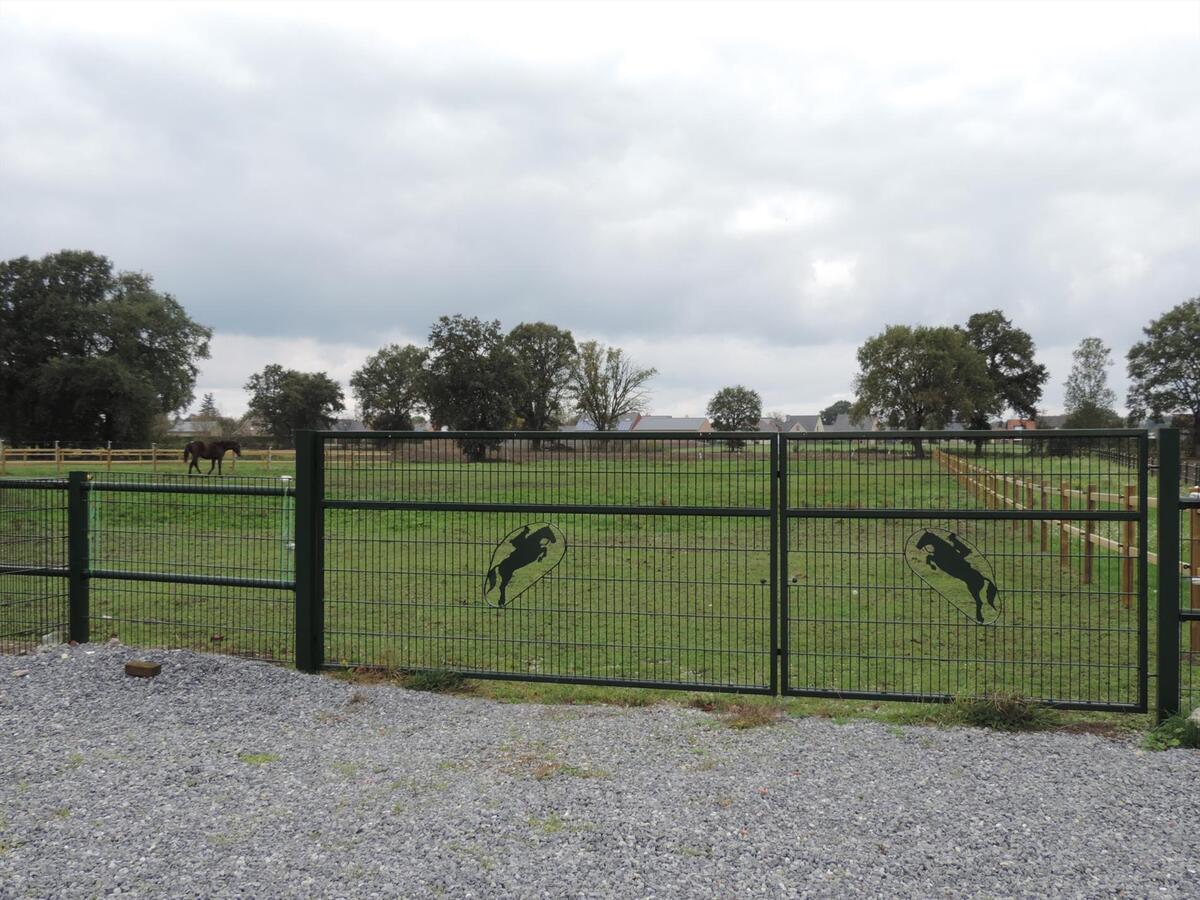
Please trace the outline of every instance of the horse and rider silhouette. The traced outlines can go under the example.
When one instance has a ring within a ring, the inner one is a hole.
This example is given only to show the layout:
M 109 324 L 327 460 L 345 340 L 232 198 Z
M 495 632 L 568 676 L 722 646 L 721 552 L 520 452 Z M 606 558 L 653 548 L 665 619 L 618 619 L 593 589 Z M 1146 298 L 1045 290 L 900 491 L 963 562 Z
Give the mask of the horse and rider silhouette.
M 530 525 L 525 525 L 521 532 L 507 542 L 515 549 L 505 559 L 490 568 L 486 576 L 487 584 L 485 596 L 494 589 L 499 575 L 499 598 L 498 607 L 503 608 L 507 602 L 507 589 L 510 583 L 519 570 L 534 563 L 544 560 L 552 543 L 557 543 L 557 539 L 550 525 L 544 525 L 531 533 Z
M 200 474 L 199 461 L 205 459 L 210 461 L 210 468 L 206 474 L 211 474 L 214 468 L 222 475 L 221 464 L 225 453 L 232 450 L 236 457 L 240 457 L 242 452 L 239 441 L 216 441 L 212 442 L 194 441 L 185 445 L 183 452 L 183 458 L 185 462 L 191 459 L 188 469 L 188 475 L 194 467 L 197 474 Z
M 986 585 L 986 601 L 992 609 L 996 609 L 997 588 L 993 580 L 982 573 L 967 559 L 973 551 L 953 533 L 949 533 L 949 541 L 945 540 L 927 529 L 915 545 L 926 554 L 925 562 L 931 569 L 938 570 L 962 582 L 970 591 L 975 603 L 975 620 L 983 625 L 983 591 Z

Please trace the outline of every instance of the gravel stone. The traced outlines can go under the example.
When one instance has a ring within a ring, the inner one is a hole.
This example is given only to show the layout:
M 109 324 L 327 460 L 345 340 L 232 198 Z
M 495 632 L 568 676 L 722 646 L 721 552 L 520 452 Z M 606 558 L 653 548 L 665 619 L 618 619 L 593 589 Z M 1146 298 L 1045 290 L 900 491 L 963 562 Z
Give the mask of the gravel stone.
M 0 897 L 553 897 L 1156 896 L 1200 896 L 1200 751 L 1143 752 L 1134 741 L 1075 734 L 999 734 L 984 730 L 890 727 L 873 722 L 791 718 L 775 726 L 735 732 L 710 713 L 666 705 L 640 709 L 512 704 L 359 685 L 234 658 L 106 644 L 48 648 L 0 663 Z M 154 679 L 127 678 L 122 665 L 135 657 L 163 664 Z

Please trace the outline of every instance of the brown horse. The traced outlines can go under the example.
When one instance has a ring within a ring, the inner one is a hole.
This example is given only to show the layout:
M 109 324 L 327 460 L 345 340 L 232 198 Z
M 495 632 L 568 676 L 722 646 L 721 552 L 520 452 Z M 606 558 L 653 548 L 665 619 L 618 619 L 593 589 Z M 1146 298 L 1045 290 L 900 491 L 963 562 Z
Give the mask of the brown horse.
M 204 459 L 210 460 L 210 468 L 207 474 L 211 474 L 215 466 L 219 474 L 222 474 L 221 465 L 225 453 L 232 450 L 237 458 L 241 456 L 241 450 L 240 443 L 236 441 L 218 441 L 206 443 L 202 441 L 192 441 L 185 446 L 183 452 L 183 458 L 185 462 L 192 458 L 187 470 L 189 475 L 193 467 L 200 475 L 199 460 Z

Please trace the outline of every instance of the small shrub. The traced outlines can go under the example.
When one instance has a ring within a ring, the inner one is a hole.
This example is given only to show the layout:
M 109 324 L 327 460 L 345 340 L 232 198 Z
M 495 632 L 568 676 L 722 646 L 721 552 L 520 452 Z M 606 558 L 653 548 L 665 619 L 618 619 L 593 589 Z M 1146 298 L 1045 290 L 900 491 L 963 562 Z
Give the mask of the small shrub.
M 404 677 L 404 687 L 414 690 L 432 692 L 450 692 L 460 690 L 463 686 L 465 680 L 461 674 L 448 670 L 436 669 L 411 672 Z
M 731 729 L 741 730 L 774 725 L 780 721 L 783 715 L 782 709 L 777 706 L 765 704 L 739 704 L 731 706 L 723 716 L 724 723 Z
M 981 698 L 956 700 L 949 710 L 951 722 L 1003 731 L 1024 731 L 1039 730 L 1051 727 L 1058 723 L 1058 715 L 1052 710 L 1017 694 L 994 694 Z
M 1200 749 L 1200 726 L 1183 715 L 1177 715 L 1165 720 L 1147 734 L 1142 745 L 1144 749 L 1158 751 L 1183 748 Z
M 249 765 L 262 765 L 277 761 L 281 758 L 277 754 L 266 752 L 268 753 L 240 753 L 238 756 L 239 760 Z

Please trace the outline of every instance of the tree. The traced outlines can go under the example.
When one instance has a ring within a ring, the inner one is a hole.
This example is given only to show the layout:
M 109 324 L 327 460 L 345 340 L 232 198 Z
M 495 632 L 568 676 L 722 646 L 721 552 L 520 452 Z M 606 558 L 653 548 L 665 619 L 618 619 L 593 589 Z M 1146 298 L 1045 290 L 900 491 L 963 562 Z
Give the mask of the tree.
M 956 328 L 894 325 L 863 343 L 857 354 L 860 370 L 855 379 L 857 401 L 850 413 L 858 418 L 874 414 L 885 420 L 890 427 L 911 430 L 945 427 L 951 421 L 968 419 L 980 406 L 993 402 L 992 386 L 982 357 L 968 342 L 963 332 Z M 914 438 L 913 445 L 917 458 L 924 458 L 923 441 Z
M 1158 419 L 1175 414 L 1191 414 L 1193 454 L 1200 436 L 1200 296 L 1179 304 L 1142 329 L 1147 339 L 1134 345 L 1127 354 L 1128 373 L 1132 383 L 1128 398 L 1131 411 L 1141 420 L 1147 413 Z
M 307 373 L 286 369 L 276 363 L 251 376 L 244 388 L 250 393 L 249 411 L 276 440 L 289 443 L 295 430 L 327 430 L 334 423 L 334 413 L 344 409 L 342 388 L 323 372 Z
M 755 430 L 762 415 L 761 397 L 758 393 L 741 385 L 736 385 L 720 389 L 710 401 L 707 408 L 707 414 L 712 420 L 716 431 L 742 431 Z M 745 442 L 738 440 L 729 442 L 732 449 L 740 449 Z
M 372 429 L 387 431 L 413 430 L 415 409 L 419 406 L 426 352 L 417 346 L 392 344 L 383 348 L 368 358 L 362 367 L 355 371 L 350 380 L 351 389 L 358 401 L 364 421 Z
M 516 386 L 515 366 L 497 321 L 484 322 L 477 317 L 441 316 L 430 330 L 428 354 L 422 379 L 423 399 L 434 422 L 458 430 L 496 430 L 509 427 L 513 421 Z M 499 440 L 460 439 L 458 443 L 469 462 L 483 461 L 488 448 L 498 446 Z
M 833 425 L 836 421 L 839 415 L 848 414 L 852 411 L 853 405 L 850 401 L 844 400 L 840 400 L 820 411 L 820 416 L 821 420 L 824 425 Z
M 58 439 L 85 442 L 112 441 L 147 442 L 161 418 L 185 409 L 192 400 L 199 360 L 209 357 L 211 330 L 192 321 L 172 295 L 155 290 L 151 276 L 136 272 L 114 272 L 109 259 L 87 251 L 64 251 L 35 260 L 23 256 L 0 263 L 0 433 L 14 440 Z
M 988 426 L 988 415 L 1000 415 L 1007 409 L 1011 409 L 1022 418 L 1034 418 L 1049 374 L 1047 368 L 1034 360 L 1035 346 L 1030 333 L 1014 326 L 999 309 L 975 314 L 968 319 L 965 333 L 968 341 L 983 357 L 987 374 L 993 385 L 995 398 L 991 407 L 977 409 L 969 424 L 972 429 L 985 430 Z
M 196 417 L 202 419 L 214 420 L 220 418 L 220 414 L 215 402 L 214 393 L 205 393 L 198 411 Z
M 598 431 L 614 430 L 622 416 L 643 409 L 649 398 L 644 386 L 658 373 L 655 368 L 639 369 L 620 348 L 608 347 L 595 341 L 589 341 L 579 345 L 578 356 L 571 380 L 571 385 L 578 410 L 590 419 Z
M 1116 394 L 1107 384 L 1107 369 L 1112 366 L 1111 352 L 1101 339 L 1093 337 L 1083 339 L 1073 353 L 1073 366 L 1065 385 L 1064 404 L 1068 415 L 1084 409 L 1101 410 L 1115 417 Z
M 546 323 L 521 323 L 509 333 L 506 342 L 515 365 L 516 391 L 514 398 L 515 413 L 522 418 L 526 430 L 544 431 L 557 424 L 561 417 L 564 398 L 569 389 L 571 376 L 577 355 L 576 345 L 571 332 Z

